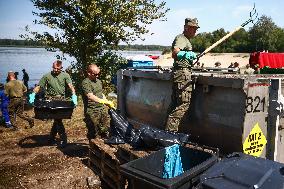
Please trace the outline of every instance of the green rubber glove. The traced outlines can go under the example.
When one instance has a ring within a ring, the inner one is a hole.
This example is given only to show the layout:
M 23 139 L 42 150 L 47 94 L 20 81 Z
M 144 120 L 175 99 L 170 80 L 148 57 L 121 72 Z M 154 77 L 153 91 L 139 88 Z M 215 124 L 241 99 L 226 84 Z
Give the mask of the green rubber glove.
M 73 104 L 74 104 L 76 107 L 78 103 L 77 100 L 77 96 L 74 94 L 71 96 Z
M 179 51 L 177 55 L 177 59 L 180 60 L 184 58 L 186 51 Z
M 193 60 L 195 60 L 197 58 L 196 53 L 192 52 L 193 51 L 190 51 L 186 52 L 184 56 L 186 57 L 184 58 L 190 61 L 193 62 Z
M 37 95 L 33 92 L 34 93 L 29 94 L 29 103 L 32 104 L 33 104 L 35 100 L 35 95 Z

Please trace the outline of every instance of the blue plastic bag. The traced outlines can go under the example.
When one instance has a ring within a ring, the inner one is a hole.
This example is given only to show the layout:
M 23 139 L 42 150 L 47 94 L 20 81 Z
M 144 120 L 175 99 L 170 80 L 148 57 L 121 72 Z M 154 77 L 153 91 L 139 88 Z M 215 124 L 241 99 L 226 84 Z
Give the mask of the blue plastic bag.
M 166 179 L 172 178 L 182 174 L 184 172 L 183 169 L 181 160 L 180 153 L 179 149 L 180 145 L 176 144 L 173 145 L 165 148 L 165 157 L 163 173 L 162 177 Z

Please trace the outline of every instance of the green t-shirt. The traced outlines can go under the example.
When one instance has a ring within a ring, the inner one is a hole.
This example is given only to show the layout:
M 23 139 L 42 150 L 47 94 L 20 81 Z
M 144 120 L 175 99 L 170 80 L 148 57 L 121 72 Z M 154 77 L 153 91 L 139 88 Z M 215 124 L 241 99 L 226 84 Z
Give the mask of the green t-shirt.
M 54 75 L 52 72 L 45 74 L 40 80 L 38 85 L 42 88 L 44 88 L 46 96 L 65 96 L 66 85 L 72 83 L 72 81 L 70 76 L 68 73 L 62 72 L 58 75 Z
M 90 113 L 94 110 L 100 108 L 104 107 L 103 106 L 102 104 L 89 100 L 86 95 L 89 93 L 91 93 L 98 97 L 99 98 L 103 98 L 103 94 L 102 83 L 99 79 L 97 79 L 94 81 L 90 80 L 89 78 L 85 78 L 82 82 L 83 98 L 85 108 L 87 112 L 88 113 Z
M 180 34 L 176 36 L 172 44 L 172 50 L 176 49 L 174 48 L 178 48 L 182 51 L 192 51 L 192 46 L 188 38 L 185 37 L 184 34 Z M 187 61 L 176 61 L 175 59 L 174 66 L 184 67 L 188 67 L 189 66 L 189 62 Z

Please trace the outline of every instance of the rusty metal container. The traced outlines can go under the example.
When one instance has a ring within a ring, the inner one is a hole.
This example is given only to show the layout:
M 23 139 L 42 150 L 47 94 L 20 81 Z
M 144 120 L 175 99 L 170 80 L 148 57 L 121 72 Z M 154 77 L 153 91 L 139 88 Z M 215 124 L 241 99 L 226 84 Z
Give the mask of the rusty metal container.
M 189 111 L 184 122 L 180 128 L 180 132 L 189 133 L 191 141 L 210 146 L 220 148 L 221 153 L 226 154 L 237 151 L 241 152 L 246 149 L 249 153 L 260 149 L 259 146 L 263 146 L 261 152 L 258 156 L 281 162 L 284 162 L 283 125 L 283 115 L 280 102 L 281 100 L 284 76 L 258 75 L 243 75 L 215 73 L 195 73 L 197 79 L 192 96 Z M 118 107 L 123 115 L 133 124 L 138 127 L 142 124 L 146 124 L 160 129 L 164 129 L 168 114 L 171 108 L 172 82 L 171 71 L 167 70 L 143 70 L 127 69 L 118 71 Z M 267 142 L 257 141 L 257 133 L 254 128 L 259 129 Z M 250 142 L 247 148 L 244 147 L 247 142 Z

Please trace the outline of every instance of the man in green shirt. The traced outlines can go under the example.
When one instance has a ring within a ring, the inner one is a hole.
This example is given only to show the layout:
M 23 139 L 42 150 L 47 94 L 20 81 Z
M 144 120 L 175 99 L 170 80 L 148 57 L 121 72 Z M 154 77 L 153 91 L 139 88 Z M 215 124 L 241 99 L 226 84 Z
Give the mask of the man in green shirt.
M 108 132 L 108 130 L 110 123 L 110 117 L 108 113 L 108 110 L 104 104 L 112 108 L 114 108 L 114 106 L 112 102 L 106 99 L 106 98 L 103 93 L 102 83 L 98 78 L 99 72 L 100 74 L 100 69 L 97 65 L 93 64 L 92 64 L 88 66 L 87 71 L 87 78 L 85 78 L 82 82 L 83 95 L 84 109 L 85 120 L 88 131 L 87 138 L 90 140 L 96 137 L 97 133 L 98 134 L 102 136 L 106 136 Z
M 45 98 L 51 100 L 64 100 L 65 96 L 66 86 L 72 91 L 72 100 L 75 106 L 76 104 L 77 106 L 77 97 L 75 93 L 75 89 L 73 86 L 72 81 L 69 74 L 64 72 L 62 72 L 62 61 L 58 60 L 56 60 L 53 64 L 53 70 L 49 73 L 45 74 L 40 80 L 38 84 L 34 89 L 32 94 L 30 96 L 30 103 L 34 103 L 35 94 L 39 92 L 41 88 L 42 89 L 45 89 Z M 60 144 L 61 147 L 65 147 L 67 143 L 67 137 L 64 126 L 62 120 L 63 119 L 55 119 L 53 123 L 53 125 L 51 129 L 49 141 L 50 144 L 54 144 L 56 143 L 55 138 L 57 133 L 59 134 L 61 139 Z
M 34 120 L 31 118 L 25 115 L 24 114 L 23 109 L 24 111 L 24 101 L 23 99 L 24 95 L 27 91 L 27 89 L 25 85 L 24 85 L 22 81 L 16 80 L 16 77 L 14 72 L 9 72 L 7 77 L 9 81 L 9 82 L 5 84 L 4 88 L 5 92 L 5 95 L 9 97 L 10 101 L 8 106 L 8 110 L 11 120 L 11 122 L 15 129 L 19 128 L 16 125 L 16 116 L 18 116 L 23 119 L 29 122 L 30 127 L 33 127 L 34 125 Z
M 198 28 L 199 28 L 198 21 L 196 18 L 186 18 L 185 21 L 184 29 L 183 33 L 176 36 L 172 44 L 172 56 L 174 59 L 174 63 L 172 72 L 173 78 L 173 93 L 172 97 L 173 101 L 172 106 L 172 110 L 169 115 L 166 126 L 166 130 L 174 131 L 178 131 L 180 125 L 185 114 L 189 108 L 192 90 L 191 71 L 192 64 L 194 59 L 196 59 L 196 54 L 192 50 L 192 46 L 189 40 L 194 37 Z

